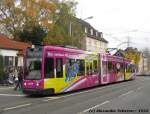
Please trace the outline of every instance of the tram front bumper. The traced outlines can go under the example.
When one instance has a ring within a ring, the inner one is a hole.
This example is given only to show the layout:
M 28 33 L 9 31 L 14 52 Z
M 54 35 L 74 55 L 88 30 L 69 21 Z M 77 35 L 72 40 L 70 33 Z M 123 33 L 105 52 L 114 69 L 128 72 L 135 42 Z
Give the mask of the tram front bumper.
M 51 95 L 55 93 L 53 88 L 45 89 L 29 89 L 25 88 L 24 90 L 23 88 L 23 92 L 24 94 L 35 95 Z

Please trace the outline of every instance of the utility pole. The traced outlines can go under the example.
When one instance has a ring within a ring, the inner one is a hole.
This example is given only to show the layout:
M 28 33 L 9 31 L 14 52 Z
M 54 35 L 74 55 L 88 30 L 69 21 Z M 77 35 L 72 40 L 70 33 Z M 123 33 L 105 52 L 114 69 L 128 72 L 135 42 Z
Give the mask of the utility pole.
M 131 40 L 130 39 L 131 37 L 129 35 L 130 32 L 137 32 L 139 30 L 135 29 L 134 30 L 128 31 L 127 43 L 127 47 L 130 47 Z
M 128 35 L 127 42 L 127 48 L 130 47 L 130 37 Z
M 71 38 L 72 34 L 72 24 L 73 23 L 69 22 L 69 35 Z
M 131 31 L 128 31 L 127 43 L 127 48 L 130 47 L 130 39 L 129 32 Z

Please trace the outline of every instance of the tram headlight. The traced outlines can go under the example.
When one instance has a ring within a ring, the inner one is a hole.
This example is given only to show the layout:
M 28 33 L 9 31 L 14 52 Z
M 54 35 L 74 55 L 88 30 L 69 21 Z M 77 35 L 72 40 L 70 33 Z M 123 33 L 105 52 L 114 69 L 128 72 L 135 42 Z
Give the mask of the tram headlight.
M 26 84 L 28 83 L 24 82 L 24 86 L 28 85 Z
M 39 86 L 39 83 L 36 83 L 36 86 Z

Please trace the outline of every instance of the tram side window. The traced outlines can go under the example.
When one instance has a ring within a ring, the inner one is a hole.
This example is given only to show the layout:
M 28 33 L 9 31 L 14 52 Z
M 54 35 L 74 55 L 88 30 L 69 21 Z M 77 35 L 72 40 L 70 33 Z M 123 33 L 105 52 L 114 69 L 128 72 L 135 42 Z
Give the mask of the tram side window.
M 54 59 L 52 58 L 46 58 L 45 61 L 45 78 L 54 78 Z
M 131 65 L 131 70 L 133 74 L 135 71 L 135 66 L 133 65 Z
M 84 76 L 85 74 L 85 61 L 80 59 L 79 60 L 78 58 L 77 63 L 79 67 L 78 76 Z
M 108 62 L 108 72 L 111 73 L 112 73 L 113 69 L 113 65 L 112 62 Z
M 131 73 L 132 71 L 131 65 L 129 64 L 128 64 L 126 69 L 126 73 L 127 72 Z
M 89 71 L 90 69 L 88 61 L 86 64 L 86 74 L 89 75 L 90 74 Z
M 66 59 L 66 73 L 67 77 L 75 77 L 79 70 L 79 66 L 78 65 L 75 61 L 75 59 Z
M 56 78 L 62 78 L 63 76 L 63 62 L 62 58 L 56 58 Z
M 127 66 L 129 65 L 125 64 L 125 70 L 127 73 Z
M 116 63 L 116 67 L 117 73 L 120 72 L 122 72 L 123 74 L 124 70 L 124 64 L 122 63 L 118 63 L 120 62 Z
M 118 73 L 116 75 L 118 80 L 123 80 L 125 75 L 124 70 L 124 64 L 121 62 L 117 62 L 116 64 L 116 68 L 115 72 Z
M 97 73 L 98 71 L 98 67 L 97 60 L 94 60 L 93 63 L 93 67 L 94 73 Z
M 125 64 L 121 63 L 121 71 L 123 74 L 124 70 L 124 65 Z
M 102 69 L 103 74 L 107 74 L 107 62 L 103 61 L 102 64 L 102 65 L 103 71 Z
M 90 74 L 91 76 L 93 72 L 92 67 L 92 61 L 90 64 Z

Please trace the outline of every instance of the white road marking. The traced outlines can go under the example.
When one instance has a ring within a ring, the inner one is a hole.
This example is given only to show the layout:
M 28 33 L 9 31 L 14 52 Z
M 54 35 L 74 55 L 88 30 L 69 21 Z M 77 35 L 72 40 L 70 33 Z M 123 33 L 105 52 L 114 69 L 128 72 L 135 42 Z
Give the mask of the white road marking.
M 26 96 L 27 95 L 17 94 L 0 94 L 0 96 L 18 96 L 18 97 L 22 96 Z
M 88 111 L 101 106 L 110 102 L 111 101 L 106 101 L 102 103 L 94 106 L 83 111 L 78 113 L 79 114 L 85 113 L 88 112 Z
M 11 89 L 15 87 L 0 87 L 1 90 L 7 89 Z
M 137 88 L 137 90 L 141 90 L 141 89 L 150 85 L 150 83 L 148 84 Z
M 139 90 L 142 88 L 140 87 L 138 88 L 136 89 Z
M 12 107 L 2 109 L 4 110 L 2 111 L 6 111 L 19 108 L 25 107 L 31 105 L 31 103 L 27 103 L 29 104 L 24 104 Z
M 121 97 L 129 94 L 135 91 L 133 91 L 132 89 L 132 91 L 128 91 L 127 93 L 122 94 L 119 96 L 117 97 Z
M 45 97 L 49 99 L 42 100 L 45 102 L 50 101 L 55 99 L 59 99 L 61 97 Z
M 43 97 L 45 98 L 56 99 L 60 97 L 55 96 L 51 96 L 49 97 Z

